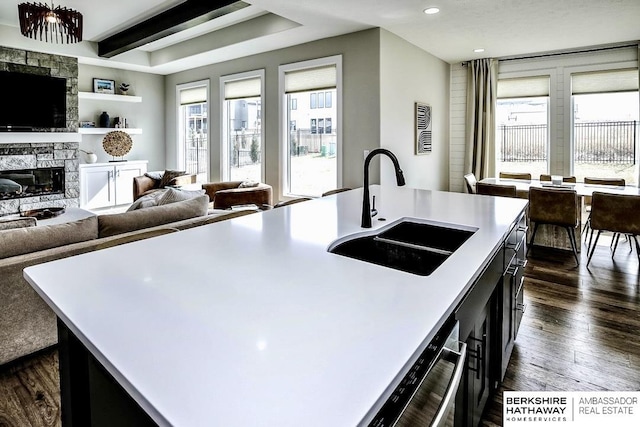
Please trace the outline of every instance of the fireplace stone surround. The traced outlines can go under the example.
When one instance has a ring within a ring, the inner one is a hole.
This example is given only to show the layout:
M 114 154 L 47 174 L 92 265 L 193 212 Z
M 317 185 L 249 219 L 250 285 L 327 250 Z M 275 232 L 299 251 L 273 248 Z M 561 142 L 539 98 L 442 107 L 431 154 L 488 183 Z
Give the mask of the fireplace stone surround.
M 77 133 L 78 121 L 78 62 L 76 58 L 17 49 L 0 46 L 0 70 L 12 71 L 67 78 L 66 128 L 50 129 L 41 129 L 37 134 L 33 133 L 33 139 L 28 132 L 13 135 L 9 132 L 2 132 L 0 143 L 0 171 L 60 167 L 64 168 L 64 194 L 55 194 L 0 200 L 0 216 L 18 213 L 27 210 L 50 207 L 79 207 L 79 162 L 78 157 L 79 139 L 65 136 Z

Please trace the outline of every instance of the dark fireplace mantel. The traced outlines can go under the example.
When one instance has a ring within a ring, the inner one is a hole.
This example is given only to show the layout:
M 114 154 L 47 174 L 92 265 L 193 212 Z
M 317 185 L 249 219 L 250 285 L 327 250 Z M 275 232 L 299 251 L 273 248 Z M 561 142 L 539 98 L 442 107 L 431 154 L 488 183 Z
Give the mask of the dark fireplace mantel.
M 62 167 L 49 168 L 27 169 L 18 170 L 0 171 L 0 200 L 4 200 L 28 197 L 56 194 L 64 194 L 65 190 L 65 169 Z

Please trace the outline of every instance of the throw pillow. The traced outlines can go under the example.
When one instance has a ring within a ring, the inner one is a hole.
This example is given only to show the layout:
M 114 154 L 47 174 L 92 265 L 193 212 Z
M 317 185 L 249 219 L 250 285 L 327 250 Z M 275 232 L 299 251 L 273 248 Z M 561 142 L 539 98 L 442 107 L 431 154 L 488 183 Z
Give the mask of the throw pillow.
M 130 211 L 156 206 L 158 205 L 158 201 L 163 197 L 165 193 L 168 189 L 159 189 L 161 190 L 156 190 L 152 192 L 141 197 L 132 203 L 132 205 L 126 210 Z
M 252 181 L 244 181 L 237 187 L 240 188 L 247 188 L 256 187 L 260 184 L 258 182 Z
M 192 191 L 182 190 L 171 188 L 167 188 L 157 202 L 157 205 L 163 205 L 177 202 L 194 198 L 201 196 L 205 194 L 205 190 L 198 190 Z
M 160 188 L 164 188 L 169 185 L 172 185 L 172 180 L 180 176 L 186 175 L 186 171 L 166 170 L 165 170 L 160 181 L 160 185 L 159 186 Z
M 144 174 L 145 176 L 150 178 L 154 180 L 155 181 L 161 181 L 163 173 L 164 172 L 148 172 Z

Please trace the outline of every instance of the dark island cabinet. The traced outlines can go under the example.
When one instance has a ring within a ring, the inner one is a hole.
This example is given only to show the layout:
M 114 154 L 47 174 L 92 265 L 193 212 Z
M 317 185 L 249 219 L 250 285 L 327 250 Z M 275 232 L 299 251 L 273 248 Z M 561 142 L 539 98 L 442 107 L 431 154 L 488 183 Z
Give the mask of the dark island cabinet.
M 526 217 L 524 213 L 514 222 L 505 240 L 456 310 L 456 318 L 460 323 L 460 340 L 467 343 L 467 363 L 462 382 L 456 397 L 455 427 L 477 427 L 480 423 L 487 402 L 502 381 L 510 358 L 522 313 L 523 290 L 522 285 L 526 251 Z

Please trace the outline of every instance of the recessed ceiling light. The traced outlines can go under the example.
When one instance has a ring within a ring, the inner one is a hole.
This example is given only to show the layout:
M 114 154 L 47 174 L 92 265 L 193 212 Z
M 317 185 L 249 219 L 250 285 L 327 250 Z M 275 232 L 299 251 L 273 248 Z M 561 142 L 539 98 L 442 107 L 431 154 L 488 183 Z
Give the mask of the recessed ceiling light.
M 478 48 L 473 50 L 475 51 L 473 52 L 477 53 L 481 53 L 485 51 L 485 49 L 483 48 Z
M 423 13 L 424 12 L 426 14 L 436 14 L 440 12 L 439 8 L 435 7 L 429 7 L 431 8 L 424 9 Z

